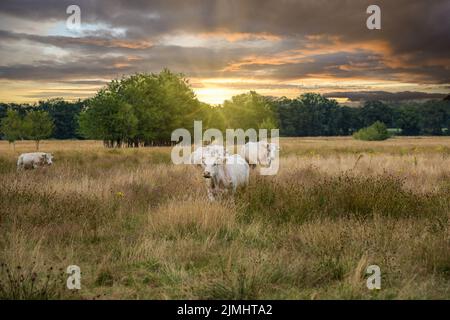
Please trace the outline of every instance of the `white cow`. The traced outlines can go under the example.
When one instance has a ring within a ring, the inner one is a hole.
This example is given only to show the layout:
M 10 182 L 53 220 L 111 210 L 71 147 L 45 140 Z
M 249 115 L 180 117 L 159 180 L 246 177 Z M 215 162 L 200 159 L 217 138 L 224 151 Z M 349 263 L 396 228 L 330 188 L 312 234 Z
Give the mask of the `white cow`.
M 200 147 L 198 148 L 191 154 L 190 163 L 193 164 L 204 167 L 205 165 L 204 163 L 207 158 L 223 157 L 229 155 L 229 152 L 221 145 L 212 144 L 204 147 Z
M 37 152 L 33 153 L 25 153 L 20 155 L 17 162 L 17 169 L 35 169 L 39 167 L 45 166 L 49 166 L 53 164 L 53 155 L 49 153 Z
M 279 150 L 279 146 L 274 143 L 269 143 L 266 141 L 261 141 L 257 142 L 248 142 L 241 148 L 240 153 L 242 157 L 244 157 L 251 167 L 255 168 L 257 164 L 265 167 L 270 167 L 272 161 L 276 159 L 277 153 Z
M 211 201 L 215 200 L 217 196 L 224 192 L 231 190 L 234 194 L 239 186 L 247 186 L 249 179 L 249 165 L 240 155 L 234 154 L 235 155 L 218 156 L 205 158 L 204 163 L 204 172 L 203 174 L 204 178 L 208 179 L 209 183 L 207 187 L 208 196 Z

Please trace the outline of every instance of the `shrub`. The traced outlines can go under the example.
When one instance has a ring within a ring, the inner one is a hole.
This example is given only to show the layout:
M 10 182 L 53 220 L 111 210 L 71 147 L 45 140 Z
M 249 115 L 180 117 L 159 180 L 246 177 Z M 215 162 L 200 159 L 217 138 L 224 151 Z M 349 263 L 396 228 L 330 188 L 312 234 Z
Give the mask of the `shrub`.
M 377 121 L 368 127 L 360 129 L 360 130 L 353 134 L 354 139 L 369 141 L 380 141 L 388 139 L 390 136 L 387 129 L 385 124 L 379 121 Z

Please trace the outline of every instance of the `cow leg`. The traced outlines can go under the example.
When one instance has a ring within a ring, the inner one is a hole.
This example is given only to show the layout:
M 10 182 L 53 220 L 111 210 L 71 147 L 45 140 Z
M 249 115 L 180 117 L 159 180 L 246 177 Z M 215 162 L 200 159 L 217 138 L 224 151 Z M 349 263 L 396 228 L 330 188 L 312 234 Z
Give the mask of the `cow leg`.
M 211 202 L 215 201 L 215 199 L 213 191 L 208 189 L 208 197 Z
M 214 201 L 215 200 L 214 193 L 214 189 L 215 189 L 214 185 L 212 181 L 212 179 L 205 179 L 205 182 L 207 191 L 207 195 L 210 201 Z

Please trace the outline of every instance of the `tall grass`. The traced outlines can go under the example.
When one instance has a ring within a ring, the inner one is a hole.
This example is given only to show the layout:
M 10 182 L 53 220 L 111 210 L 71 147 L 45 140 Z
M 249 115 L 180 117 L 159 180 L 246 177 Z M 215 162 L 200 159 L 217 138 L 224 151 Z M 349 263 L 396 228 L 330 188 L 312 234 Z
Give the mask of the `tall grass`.
M 108 150 L 96 142 L 42 142 L 42 150 L 55 153 L 55 165 L 45 170 L 15 172 L 16 154 L 27 150 L 28 142 L 19 142 L 15 153 L 6 143 L 0 142 L 0 255 L 0 299 L 46 299 L 69 298 L 96 299 L 147 298 L 228 299 L 307 299 L 346 298 L 367 299 L 450 298 L 450 224 L 449 220 L 450 204 L 450 138 L 397 139 L 367 144 L 349 139 L 316 139 L 283 139 L 280 171 L 276 176 L 262 177 L 252 171 L 249 187 L 212 204 L 207 200 L 205 184 L 200 171 L 194 167 L 171 165 L 169 148 L 155 148 Z M 382 290 L 370 292 L 365 285 L 365 270 L 369 264 L 379 264 L 382 274 Z M 82 272 L 81 291 L 70 291 L 65 286 L 66 274 L 60 273 L 73 264 L 80 266 Z

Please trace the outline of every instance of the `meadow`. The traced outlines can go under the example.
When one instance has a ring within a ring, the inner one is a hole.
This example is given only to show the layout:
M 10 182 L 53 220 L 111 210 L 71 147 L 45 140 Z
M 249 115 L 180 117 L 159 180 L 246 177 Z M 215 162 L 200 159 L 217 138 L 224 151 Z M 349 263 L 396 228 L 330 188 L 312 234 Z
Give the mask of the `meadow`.
M 42 141 L 40 150 L 55 153 L 54 166 L 40 170 L 16 172 L 16 160 L 20 153 L 34 151 L 34 142 L 18 141 L 15 152 L 5 141 L 0 141 L 0 298 L 64 299 L 450 299 L 450 137 L 394 138 L 380 142 L 357 141 L 350 138 L 285 138 L 281 139 L 280 170 L 276 176 L 261 176 L 252 171 L 249 186 L 231 197 L 212 203 L 207 200 L 205 184 L 200 171 L 192 166 L 171 164 L 169 147 L 105 149 L 100 141 Z M 65 283 L 67 276 L 64 272 L 68 265 L 79 265 L 82 271 L 81 290 L 67 290 Z M 367 290 L 365 269 L 370 265 L 378 265 L 381 270 L 381 290 Z

